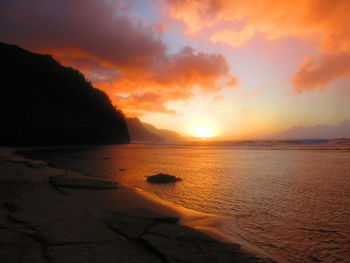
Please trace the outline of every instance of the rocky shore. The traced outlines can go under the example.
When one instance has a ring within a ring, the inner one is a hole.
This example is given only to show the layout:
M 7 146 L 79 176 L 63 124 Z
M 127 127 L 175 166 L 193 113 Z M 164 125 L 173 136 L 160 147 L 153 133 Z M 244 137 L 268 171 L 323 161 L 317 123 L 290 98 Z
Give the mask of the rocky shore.
M 0 258 L 2 263 L 13 262 L 47 262 L 51 263 L 88 262 L 274 262 L 269 259 L 256 256 L 242 250 L 240 246 L 235 244 L 221 243 L 202 233 L 178 223 L 179 219 L 164 210 L 162 216 L 147 209 L 151 206 L 156 209 L 157 204 L 153 201 L 137 196 L 132 190 L 110 182 L 91 177 L 87 178 L 82 175 L 52 167 L 52 165 L 41 161 L 28 160 L 12 154 L 12 149 L 6 148 L 0 148 Z

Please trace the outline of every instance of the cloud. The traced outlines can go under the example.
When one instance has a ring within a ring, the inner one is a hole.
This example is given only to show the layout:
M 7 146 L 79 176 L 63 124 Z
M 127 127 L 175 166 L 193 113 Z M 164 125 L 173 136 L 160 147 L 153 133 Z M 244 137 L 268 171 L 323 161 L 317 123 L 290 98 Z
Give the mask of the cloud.
M 220 87 L 216 81 L 218 76 L 227 76 L 226 82 L 233 82 L 237 83 L 237 79 L 229 75 L 229 68 L 224 56 L 213 54 L 209 54 L 201 52 L 196 53 L 192 48 L 187 46 L 181 49 L 178 53 L 164 58 L 164 59 L 157 62 L 152 69 L 153 70 L 156 82 L 164 84 L 187 86 L 200 85 L 203 90 L 212 91 L 216 91 L 220 90 Z
M 176 114 L 175 110 L 170 110 L 165 107 L 166 102 L 167 102 L 166 98 L 165 98 L 158 93 L 154 93 L 150 91 L 140 94 L 133 94 L 125 97 L 121 96 L 117 97 L 118 106 L 119 105 L 123 108 L 127 108 L 131 111 L 135 113 L 140 112 L 138 111 L 145 112 L 157 112 L 171 114 Z
M 182 20 L 187 26 L 187 33 L 192 34 L 199 34 L 207 30 L 210 34 L 210 40 L 215 43 L 225 44 L 235 48 L 244 46 L 257 35 L 262 35 L 267 39 L 275 39 L 293 36 L 301 38 L 314 44 L 320 55 L 309 58 L 306 62 L 302 63 L 293 78 L 293 87 L 297 94 L 307 90 L 321 89 L 330 82 L 340 77 L 350 76 L 349 58 L 350 54 L 350 29 L 349 25 L 350 15 L 350 0 L 306 0 L 302 1 L 286 0 L 277 1 L 273 0 L 260 1 L 252 0 L 239 1 L 223 0 L 204 0 L 200 1 L 182 0 L 168 0 L 171 15 L 176 19 Z
M 173 54 L 169 54 L 166 45 L 161 39 L 163 31 L 167 28 L 160 23 L 151 25 L 146 24 L 132 12 L 132 1 L 88 0 L 82 1 L 60 0 L 10 0 L 0 1 L 0 27 L 1 41 L 17 44 L 35 51 L 54 54 L 55 58 L 64 64 L 76 67 L 82 71 L 95 85 L 108 93 L 114 102 L 121 102 L 124 111 L 147 111 L 172 112 L 166 109 L 166 103 L 171 100 L 186 100 L 192 96 L 192 89 L 196 87 L 209 92 L 218 92 L 222 87 L 236 86 L 237 78 L 231 75 L 227 62 L 224 57 L 218 54 L 209 54 L 196 51 L 190 47 L 185 47 Z M 160 95 L 151 97 L 147 95 L 152 93 Z
M 58 51 L 71 56 L 83 56 L 91 59 L 102 60 L 104 63 L 123 67 L 134 66 L 144 67 L 155 57 L 163 55 L 166 46 L 160 40 L 156 32 L 140 23 L 133 22 L 123 14 L 128 12 L 122 1 L 103 1 L 90 0 L 82 1 L 54 0 L 50 1 L 38 0 L 27 1 L 23 0 L 13 0 L 1 2 L 1 22 L 0 26 L 3 40 L 9 42 L 14 42 L 32 49 L 47 51 Z
M 304 63 L 301 64 L 298 71 L 295 75 L 293 79 L 293 83 L 294 89 L 296 93 L 300 93 L 306 90 L 322 89 L 331 81 L 341 77 L 350 76 L 350 53 L 346 53 L 330 54 L 325 54 L 317 59 L 311 57 L 307 57 Z

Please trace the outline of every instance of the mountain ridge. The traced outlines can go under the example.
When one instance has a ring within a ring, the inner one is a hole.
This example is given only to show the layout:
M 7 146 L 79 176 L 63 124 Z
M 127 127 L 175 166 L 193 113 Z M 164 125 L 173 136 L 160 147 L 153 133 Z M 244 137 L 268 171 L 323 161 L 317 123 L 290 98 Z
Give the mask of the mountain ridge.
M 2 75 L 2 84 L 0 100 L 0 145 L 18 145 L 22 146 L 53 145 L 88 144 L 113 143 L 129 143 L 130 139 L 126 125 L 124 114 L 113 106 L 107 95 L 102 91 L 93 87 L 78 70 L 60 65 L 51 55 L 37 54 L 13 45 L 0 43 L 0 71 Z
M 136 142 L 167 143 L 180 143 L 186 141 L 183 137 L 174 131 L 163 129 L 157 129 L 154 125 L 147 123 L 143 122 L 138 118 L 128 118 L 126 119 L 130 137 L 132 142 Z

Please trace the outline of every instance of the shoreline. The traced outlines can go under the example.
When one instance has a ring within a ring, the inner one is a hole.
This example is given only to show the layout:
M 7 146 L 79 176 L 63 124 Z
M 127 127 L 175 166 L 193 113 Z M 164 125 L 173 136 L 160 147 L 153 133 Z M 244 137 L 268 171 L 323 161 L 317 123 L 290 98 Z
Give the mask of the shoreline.
M 227 231 L 223 230 L 230 225 L 235 225 L 234 219 L 227 216 L 220 216 L 197 211 L 183 207 L 179 205 L 163 199 L 152 193 L 145 191 L 141 188 L 133 187 L 118 182 L 120 186 L 124 188 L 126 191 L 130 191 L 134 197 L 139 197 L 141 202 L 149 203 L 147 209 L 164 216 L 175 217 L 179 217 L 179 224 L 186 226 L 203 233 L 220 242 L 225 243 L 237 244 L 240 245 L 242 250 L 265 258 L 271 258 L 277 261 L 277 257 L 266 252 L 241 237 L 235 232 L 230 231 L 232 235 L 227 234 Z M 278 258 L 278 262 L 287 262 L 280 258 Z
M 179 218 L 179 225 L 193 229 L 202 233 L 220 242 L 223 246 L 230 243 L 234 246 L 238 246 L 240 253 L 244 253 L 248 256 L 257 255 L 256 261 L 247 261 L 243 260 L 239 262 L 265 262 L 271 259 L 280 262 L 286 262 L 285 260 L 269 254 L 263 251 L 256 246 L 246 241 L 237 234 L 227 235 L 223 229 L 229 225 L 234 223 L 232 218 L 207 214 L 188 209 L 159 198 L 155 194 L 146 192 L 138 188 L 133 188 L 118 181 L 118 189 L 113 191 L 68 190 L 62 187 L 62 191 L 77 200 L 81 201 L 87 206 L 91 213 L 101 214 L 103 209 L 109 210 L 126 211 L 134 211 L 131 213 L 141 214 L 145 211 L 151 211 L 155 217 L 162 216 L 160 217 Z M 15 154 L 16 148 L 1 148 L 0 157 L 14 164 L 24 164 L 26 172 L 36 180 L 46 179 L 50 176 L 61 175 L 63 174 L 64 178 L 86 178 L 86 176 L 57 168 L 50 167 L 45 161 L 31 160 Z M 95 195 L 100 191 L 100 195 Z

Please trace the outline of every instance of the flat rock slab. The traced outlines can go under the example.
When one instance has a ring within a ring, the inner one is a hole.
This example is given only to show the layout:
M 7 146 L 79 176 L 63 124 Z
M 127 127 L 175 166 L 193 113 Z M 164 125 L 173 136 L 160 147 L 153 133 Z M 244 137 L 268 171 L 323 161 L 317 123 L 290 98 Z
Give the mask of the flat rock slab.
M 113 211 L 108 212 L 113 215 L 121 215 L 121 214 L 126 216 L 139 218 L 144 219 L 150 219 L 155 221 L 158 223 L 162 222 L 171 223 L 178 223 L 179 219 L 178 217 L 172 217 L 160 215 L 155 213 L 148 210 L 140 209 L 135 210 L 135 209 L 130 210 L 124 209 L 123 210 Z
M 39 243 L 30 238 L 26 236 L 6 229 L 0 228 L 0 261 L 3 263 L 17 263 L 21 262 L 34 263 L 41 263 L 47 262 L 42 252 L 42 249 Z
M 43 226 L 40 231 L 45 238 L 49 244 L 77 243 L 83 243 L 87 242 L 94 243 L 123 243 L 125 239 L 123 236 L 117 234 L 109 228 L 105 223 L 98 220 L 94 220 L 88 216 L 83 215 L 78 218 L 72 218 L 68 220 L 59 221 L 52 223 L 47 227 Z
M 108 220 L 109 227 L 118 233 L 128 238 L 132 238 L 135 239 L 139 238 L 149 229 L 155 224 L 155 221 L 151 219 L 142 218 L 138 217 L 134 217 L 126 215 L 120 214 L 116 214 L 113 216 L 111 216 Z
M 169 262 L 209 262 L 242 262 L 240 263 L 272 262 L 267 260 L 258 258 L 254 256 L 241 251 L 239 245 L 227 244 L 220 243 L 207 236 L 192 229 L 176 224 L 159 223 L 152 227 L 142 238 L 163 255 L 164 255 Z
M 103 244 L 65 245 L 61 246 L 53 246 L 49 247 L 48 252 L 49 256 L 55 260 L 51 262 L 60 263 L 110 263 L 114 262 L 147 263 L 160 263 L 163 261 L 150 253 L 146 249 L 142 247 L 126 241 L 124 244 L 115 244 L 111 243 Z
M 57 187 L 69 188 L 76 189 L 99 190 L 104 190 L 117 189 L 118 187 L 116 182 L 105 180 L 96 179 L 84 178 L 68 178 L 62 177 L 53 176 L 49 177 L 49 183 Z
M 17 156 L 12 156 L 5 159 L 7 160 L 7 161 L 15 163 L 20 163 L 24 164 L 28 167 L 36 169 L 39 168 L 45 168 L 51 165 L 43 161 L 37 160 L 30 160 Z
M 172 217 L 160 216 L 150 212 L 144 211 L 123 211 L 117 212 L 113 211 L 107 220 L 109 227 L 115 231 L 128 238 L 135 239 L 141 238 L 151 227 L 158 223 L 173 223 L 173 224 L 177 223 L 179 219 Z

